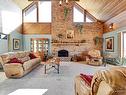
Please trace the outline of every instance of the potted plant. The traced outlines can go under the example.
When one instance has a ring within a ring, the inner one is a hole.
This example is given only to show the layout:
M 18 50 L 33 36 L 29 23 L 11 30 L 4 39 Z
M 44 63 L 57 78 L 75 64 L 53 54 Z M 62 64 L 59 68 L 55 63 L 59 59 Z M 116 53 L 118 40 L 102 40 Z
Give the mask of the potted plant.
M 96 36 L 93 40 L 94 40 L 95 45 L 97 45 L 101 44 L 103 39 L 100 37 Z
M 70 12 L 70 9 L 66 7 L 64 7 L 64 19 L 65 21 L 67 17 L 69 12 Z
M 82 33 L 83 25 L 81 24 L 76 24 L 76 27 L 79 32 Z
M 124 57 L 120 58 L 119 56 L 119 58 L 115 58 L 115 61 L 114 61 L 116 65 L 126 65 L 126 58 Z

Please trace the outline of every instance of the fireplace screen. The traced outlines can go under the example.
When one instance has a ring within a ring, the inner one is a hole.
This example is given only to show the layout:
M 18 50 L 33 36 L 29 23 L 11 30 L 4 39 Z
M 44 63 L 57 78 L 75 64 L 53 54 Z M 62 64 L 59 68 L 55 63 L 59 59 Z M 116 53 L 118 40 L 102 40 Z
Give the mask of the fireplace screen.
M 68 51 L 66 50 L 62 50 L 58 51 L 58 57 L 68 57 L 69 55 L 68 56 Z

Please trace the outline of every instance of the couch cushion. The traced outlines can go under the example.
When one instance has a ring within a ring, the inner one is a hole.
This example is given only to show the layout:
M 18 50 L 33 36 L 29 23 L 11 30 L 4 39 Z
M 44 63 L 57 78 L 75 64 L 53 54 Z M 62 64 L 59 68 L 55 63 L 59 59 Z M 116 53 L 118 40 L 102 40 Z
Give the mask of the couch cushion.
M 24 62 L 23 66 L 24 68 L 24 70 L 26 70 L 37 64 L 38 64 L 42 61 L 41 60 L 40 58 L 37 58 Z
M 21 51 L 16 53 L 17 58 L 22 58 L 26 56 L 26 53 Z

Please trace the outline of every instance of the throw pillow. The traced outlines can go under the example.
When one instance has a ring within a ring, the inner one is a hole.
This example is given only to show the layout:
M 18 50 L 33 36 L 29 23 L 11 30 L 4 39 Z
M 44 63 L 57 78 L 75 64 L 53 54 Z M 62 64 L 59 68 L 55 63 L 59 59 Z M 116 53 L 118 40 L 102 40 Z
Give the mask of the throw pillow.
M 29 55 L 30 59 L 33 59 L 38 58 L 32 53 L 30 53 Z
M 91 80 L 92 82 L 93 75 L 89 75 L 83 74 L 81 72 L 80 76 L 90 87 L 91 85 Z
M 14 58 L 10 59 L 11 60 L 7 63 L 19 63 L 23 64 L 23 62 L 17 58 Z

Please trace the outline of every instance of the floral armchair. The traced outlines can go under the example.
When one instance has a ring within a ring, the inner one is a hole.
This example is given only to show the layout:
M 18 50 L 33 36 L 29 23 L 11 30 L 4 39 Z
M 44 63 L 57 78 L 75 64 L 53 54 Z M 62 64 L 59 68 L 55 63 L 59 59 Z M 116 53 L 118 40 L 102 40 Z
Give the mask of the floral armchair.
M 100 50 L 90 50 L 88 53 L 88 55 L 86 59 L 87 63 L 91 65 L 102 65 L 103 62 L 102 61 L 103 58 L 102 58 Z

